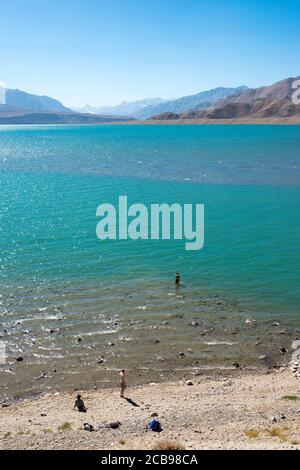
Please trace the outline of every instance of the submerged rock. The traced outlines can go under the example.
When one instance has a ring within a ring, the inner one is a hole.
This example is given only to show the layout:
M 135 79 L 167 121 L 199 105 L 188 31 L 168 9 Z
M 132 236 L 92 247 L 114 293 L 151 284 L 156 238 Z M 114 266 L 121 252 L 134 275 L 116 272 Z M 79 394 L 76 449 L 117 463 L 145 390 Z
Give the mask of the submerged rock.
M 238 368 L 240 368 L 240 364 L 236 362 L 234 364 L 233 362 L 233 367 Z
M 234 335 L 238 334 L 240 330 L 238 329 L 240 328 L 236 328 L 232 330 L 231 333 L 233 335 Z

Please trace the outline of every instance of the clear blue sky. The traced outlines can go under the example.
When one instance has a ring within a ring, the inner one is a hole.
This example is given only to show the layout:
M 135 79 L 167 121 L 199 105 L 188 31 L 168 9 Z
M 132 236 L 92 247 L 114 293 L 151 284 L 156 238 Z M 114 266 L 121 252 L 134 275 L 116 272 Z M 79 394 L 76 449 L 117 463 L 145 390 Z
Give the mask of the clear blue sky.
M 131 100 L 157 96 L 168 98 L 182 96 L 218 86 L 237 86 L 243 84 L 254 87 L 271 83 L 290 76 L 300 75 L 300 53 L 299 42 L 300 20 L 300 0 L 80 0 L 0 0 L 0 77 L 8 88 L 17 88 L 58 98 L 67 105 L 82 105 L 89 103 L 94 105 L 115 104 L 123 100 Z

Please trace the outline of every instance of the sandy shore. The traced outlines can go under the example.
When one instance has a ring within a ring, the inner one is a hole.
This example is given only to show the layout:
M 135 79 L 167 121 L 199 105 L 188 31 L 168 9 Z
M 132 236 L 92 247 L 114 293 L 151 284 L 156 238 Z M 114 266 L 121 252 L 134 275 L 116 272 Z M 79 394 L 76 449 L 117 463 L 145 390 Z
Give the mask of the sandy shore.
M 138 120 L 130 121 L 120 121 L 104 123 L 101 123 L 101 125 L 244 125 L 290 125 L 300 125 L 300 118 L 296 117 L 284 118 L 273 117 L 269 118 L 238 118 L 216 119 L 169 119 L 171 120 L 163 119 L 150 119 L 142 121 Z
M 151 125 L 160 124 L 180 124 L 211 125 L 225 125 L 223 124 L 232 125 L 239 125 L 243 124 L 250 125 L 266 125 L 275 124 L 280 125 L 284 124 L 291 125 L 300 124 L 300 118 L 280 118 L 274 117 L 272 118 L 239 118 L 217 119 L 188 119 L 166 120 L 161 120 L 151 119 L 147 121 L 142 122 L 142 124 L 147 124 Z
M 188 450 L 195 449 L 300 449 L 300 382 L 286 368 L 267 374 L 257 374 L 213 377 L 201 376 L 191 377 L 192 386 L 185 380 L 174 383 L 156 384 L 128 389 L 127 395 L 133 401 L 121 400 L 117 389 L 82 392 L 88 409 L 87 415 L 73 411 L 74 398 L 77 392 L 67 393 L 53 393 L 34 400 L 32 399 L 0 409 L 0 449 L 88 449 L 99 450 L 154 449 L 160 444 L 163 448 L 169 440 Z M 96 427 L 100 423 L 107 423 L 119 420 L 123 425 L 117 430 L 106 429 L 90 433 L 83 430 L 83 425 L 86 421 Z M 160 435 L 144 429 L 156 412 L 164 430 Z

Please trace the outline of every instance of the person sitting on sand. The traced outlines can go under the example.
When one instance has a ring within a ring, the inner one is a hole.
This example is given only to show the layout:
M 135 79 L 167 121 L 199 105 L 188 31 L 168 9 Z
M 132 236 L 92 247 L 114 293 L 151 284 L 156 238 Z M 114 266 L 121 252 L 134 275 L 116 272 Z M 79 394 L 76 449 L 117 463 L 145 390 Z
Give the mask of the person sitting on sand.
M 122 369 L 120 373 L 120 386 L 121 390 L 120 394 L 120 398 L 124 398 L 125 389 L 127 388 L 126 383 L 126 373 L 125 369 Z
M 74 405 L 74 411 L 77 408 L 80 413 L 86 413 L 87 411 L 86 407 L 85 406 L 84 402 L 81 396 L 82 395 L 78 395 Z

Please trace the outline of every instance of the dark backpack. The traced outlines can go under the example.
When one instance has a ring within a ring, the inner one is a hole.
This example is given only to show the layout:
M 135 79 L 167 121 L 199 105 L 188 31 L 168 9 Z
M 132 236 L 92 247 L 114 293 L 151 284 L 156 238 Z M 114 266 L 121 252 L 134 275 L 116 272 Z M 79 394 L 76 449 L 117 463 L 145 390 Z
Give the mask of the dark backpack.
M 161 425 L 160 422 L 155 419 L 154 420 L 153 419 L 149 425 L 148 424 L 148 429 L 152 430 L 154 432 L 158 432 L 162 431 Z

